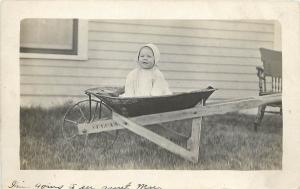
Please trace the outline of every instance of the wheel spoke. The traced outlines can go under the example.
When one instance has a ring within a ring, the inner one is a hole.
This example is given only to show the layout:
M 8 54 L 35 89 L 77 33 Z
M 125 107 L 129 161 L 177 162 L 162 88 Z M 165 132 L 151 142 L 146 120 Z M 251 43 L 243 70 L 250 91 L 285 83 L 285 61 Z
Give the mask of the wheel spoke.
M 81 121 L 83 118 L 84 121 L 82 122 L 85 122 L 85 120 L 81 115 L 77 121 L 78 123 L 82 123 Z
M 79 109 L 80 113 L 81 113 L 83 118 L 87 121 L 88 120 L 85 116 L 85 115 L 82 110 L 80 106 L 78 104 L 77 106 Z
M 78 123 L 78 122 L 67 119 L 64 120 L 66 121 L 77 125 Z

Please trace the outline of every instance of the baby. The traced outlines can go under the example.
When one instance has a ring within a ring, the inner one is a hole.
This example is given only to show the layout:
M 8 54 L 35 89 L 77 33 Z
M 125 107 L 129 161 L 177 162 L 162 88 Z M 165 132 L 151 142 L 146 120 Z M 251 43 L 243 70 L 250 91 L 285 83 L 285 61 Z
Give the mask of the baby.
M 158 48 L 153 44 L 146 44 L 139 49 L 137 56 L 137 67 L 128 74 L 126 79 L 125 88 L 125 93 L 121 96 L 125 97 L 148 96 L 154 96 L 167 95 L 172 94 L 166 81 L 163 75 L 159 70 L 158 66 L 160 55 Z

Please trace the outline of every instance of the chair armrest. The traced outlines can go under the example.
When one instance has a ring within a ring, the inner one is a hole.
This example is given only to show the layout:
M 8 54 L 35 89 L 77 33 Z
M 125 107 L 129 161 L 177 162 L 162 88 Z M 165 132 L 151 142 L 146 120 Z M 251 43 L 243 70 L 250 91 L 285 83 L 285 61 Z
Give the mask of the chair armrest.
M 257 73 L 257 75 L 259 79 L 265 80 L 264 69 L 262 67 L 258 66 L 256 67 Z

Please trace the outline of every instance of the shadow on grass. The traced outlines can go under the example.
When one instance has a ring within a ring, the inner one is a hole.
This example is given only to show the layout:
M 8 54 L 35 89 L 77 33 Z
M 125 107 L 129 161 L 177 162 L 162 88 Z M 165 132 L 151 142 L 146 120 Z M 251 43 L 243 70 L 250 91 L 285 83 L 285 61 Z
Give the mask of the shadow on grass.
M 21 108 L 20 114 L 20 163 L 21 169 L 94 169 L 98 170 L 117 169 L 178 169 L 201 170 L 258 170 L 281 169 L 282 153 L 282 117 L 275 115 L 266 115 L 258 132 L 254 132 L 253 123 L 255 116 L 233 113 L 222 115 L 205 117 L 202 126 L 200 151 L 199 162 L 194 164 L 179 157 L 136 135 L 126 130 L 121 131 L 118 139 L 112 148 L 103 154 L 97 147 L 72 148 L 64 139 L 61 131 L 61 127 L 64 114 L 70 104 L 49 109 L 38 108 Z M 179 121 L 166 124 L 167 127 L 172 127 L 181 132 L 189 133 L 191 128 L 191 121 Z

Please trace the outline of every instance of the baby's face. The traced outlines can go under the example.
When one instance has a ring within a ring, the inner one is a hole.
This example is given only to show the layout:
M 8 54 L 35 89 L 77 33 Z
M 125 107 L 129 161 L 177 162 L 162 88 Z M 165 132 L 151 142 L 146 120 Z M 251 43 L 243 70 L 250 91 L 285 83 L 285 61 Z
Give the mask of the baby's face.
M 140 66 L 144 69 L 149 69 L 153 68 L 154 64 L 155 64 L 155 60 L 154 55 L 152 51 L 149 47 L 143 47 L 140 52 L 139 55 L 138 59 Z

